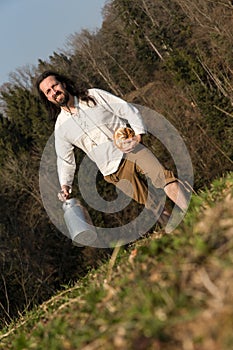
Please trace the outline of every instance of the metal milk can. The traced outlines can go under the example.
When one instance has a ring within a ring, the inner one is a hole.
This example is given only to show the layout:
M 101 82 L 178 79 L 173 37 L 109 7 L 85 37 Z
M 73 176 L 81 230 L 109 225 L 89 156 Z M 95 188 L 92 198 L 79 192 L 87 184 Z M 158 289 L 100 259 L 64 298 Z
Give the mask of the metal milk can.
M 97 234 L 95 228 L 91 223 L 91 219 L 90 219 L 89 215 L 78 200 L 74 198 L 71 198 L 66 200 L 63 204 L 64 215 L 64 219 L 70 235 L 70 237 L 75 245 L 87 246 L 93 244 L 97 237 Z

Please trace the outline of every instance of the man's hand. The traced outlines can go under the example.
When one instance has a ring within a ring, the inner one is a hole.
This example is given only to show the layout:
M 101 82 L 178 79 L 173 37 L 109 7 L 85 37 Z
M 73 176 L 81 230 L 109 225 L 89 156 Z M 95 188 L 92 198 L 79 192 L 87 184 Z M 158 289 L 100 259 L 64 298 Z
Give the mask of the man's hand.
M 128 153 L 132 151 L 138 144 L 139 142 L 140 144 L 141 139 L 141 135 L 139 134 L 140 135 L 135 135 L 134 137 L 126 139 L 127 140 L 122 141 L 121 148 L 121 149 L 124 153 Z
M 61 186 L 61 190 L 58 194 L 58 196 L 59 200 L 63 202 L 67 200 L 68 199 L 71 192 L 71 188 L 67 185 L 63 185 Z

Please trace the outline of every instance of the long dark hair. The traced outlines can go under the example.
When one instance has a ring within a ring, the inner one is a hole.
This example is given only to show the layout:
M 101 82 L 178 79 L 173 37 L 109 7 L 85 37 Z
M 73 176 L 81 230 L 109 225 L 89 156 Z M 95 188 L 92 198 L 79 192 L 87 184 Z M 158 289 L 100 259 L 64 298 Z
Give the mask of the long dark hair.
M 94 98 L 88 95 L 88 90 L 86 89 L 79 89 L 71 79 L 66 76 L 51 70 L 47 70 L 38 76 L 38 77 L 35 82 L 35 86 L 42 102 L 45 106 L 49 113 L 51 117 L 55 120 L 57 116 L 60 112 L 61 111 L 61 107 L 56 105 L 48 100 L 44 93 L 41 91 L 40 86 L 41 82 L 45 79 L 50 76 L 54 76 L 58 82 L 63 83 L 65 83 L 66 87 L 66 89 L 71 95 L 75 96 L 83 101 L 87 102 L 87 104 L 92 103 L 92 105 L 96 105 Z

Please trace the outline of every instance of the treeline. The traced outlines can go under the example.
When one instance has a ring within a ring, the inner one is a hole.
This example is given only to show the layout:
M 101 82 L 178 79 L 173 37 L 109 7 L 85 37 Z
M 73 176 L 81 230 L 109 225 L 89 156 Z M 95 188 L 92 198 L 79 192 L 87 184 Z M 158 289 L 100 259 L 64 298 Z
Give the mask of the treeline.
M 42 153 L 48 139 L 53 131 L 54 121 L 49 120 L 47 113 L 39 101 L 33 86 L 34 78 L 45 69 L 54 69 L 77 80 L 81 86 L 103 88 L 125 98 L 129 101 L 150 107 L 162 114 L 175 126 L 185 141 L 193 162 L 196 191 L 208 184 L 215 178 L 232 169 L 233 99 L 233 62 L 232 58 L 233 34 L 232 1 L 188 0 L 113 0 L 107 2 L 103 10 L 103 26 L 94 33 L 87 30 L 72 34 L 62 52 L 54 52 L 47 61 L 39 60 L 36 67 L 24 67 L 11 74 L 11 81 L 1 86 L 0 143 L 0 201 L 1 211 L 0 236 L 0 325 L 3 326 L 35 303 L 39 303 L 51 296 L 57 288 L 76 279 L 106 256 L 107 252 L 95 249 L 74 247 L 67 238 L 58 231 L 50 221 L 44 209 L 39 190 L 39 170 Z M 172 161 L 160 146 L 155 145 L 148 140 L 148 145 L 155 148 L 158 158 L 169 167 L 173 167 Z M 98 216 L 97 220 L 104 222 L 106 218 Z

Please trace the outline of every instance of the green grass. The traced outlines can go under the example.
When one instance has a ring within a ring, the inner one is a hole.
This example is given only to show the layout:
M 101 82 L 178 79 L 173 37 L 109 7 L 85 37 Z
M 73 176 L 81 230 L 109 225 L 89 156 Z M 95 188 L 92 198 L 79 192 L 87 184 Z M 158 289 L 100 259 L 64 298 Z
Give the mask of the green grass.
M 216 180 L 211 187 L 194 196 L 184 222 L 171 234 L 166 234 L 162 231 L 153 233 L 127 247 L 115 248 L 111 258 L 95 270 L 91 271 L 73 287 L 69 286 L 49 300 L 28 313 L 0 333 L 0 349 L 9 350 L 25 350 L 29 349 L 44 350 L 102 349 L 106 350 L 117 349 L 157 350 L 194 349 L 229 350 L 233 345 L 232 329 L 233 325 L 232 291 L 233 287 L 233 252 L 232 248 L 233 228 L 233 194 L 233 173 L 223 178 Z

